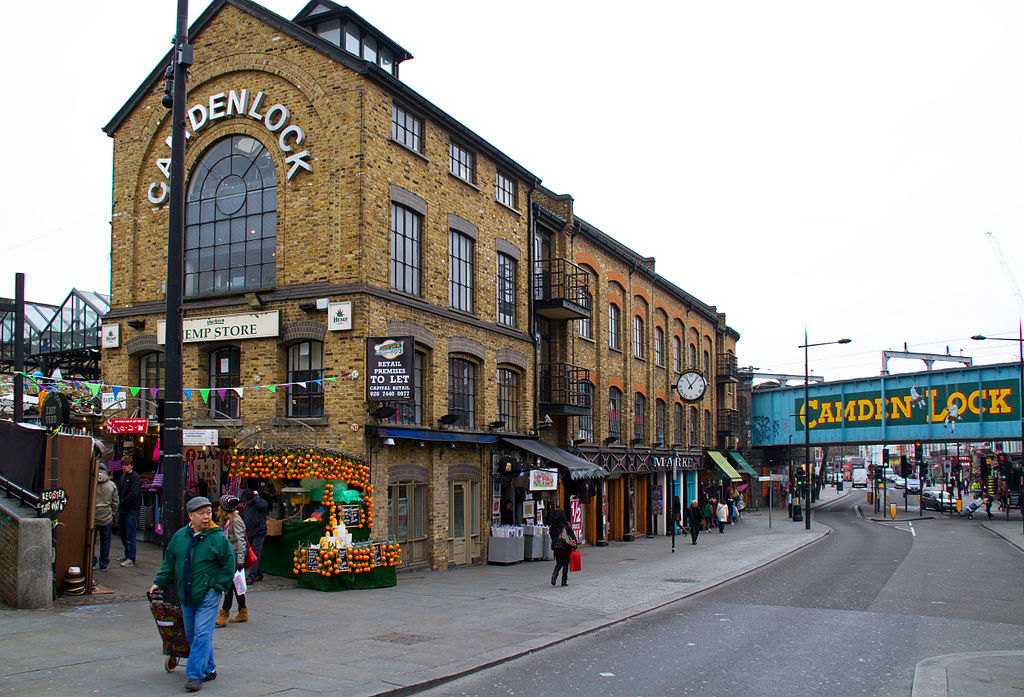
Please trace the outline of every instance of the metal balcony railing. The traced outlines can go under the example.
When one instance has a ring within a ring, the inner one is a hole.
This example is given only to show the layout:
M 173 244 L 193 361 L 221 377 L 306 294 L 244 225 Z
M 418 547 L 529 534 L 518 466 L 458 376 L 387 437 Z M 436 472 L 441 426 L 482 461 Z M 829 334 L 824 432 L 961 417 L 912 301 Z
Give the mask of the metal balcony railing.
M 719 435 L 739 435 L 741 427 L 741 416 L 739 410 L 734 409 L 720 408 L 717 413 L 717 431 Z
M 592 395 L 589 369 L 565 363 L 549 363 L 540 365 L 540 400 L 543 412 L 548 414 L 576 416 L 589 416 L 592 412 Z
M 721 382 L 739 382 L 739 374 L 736 354 L 726 353 L 717 354 L 716 369 L 716 377 Z
M 537 314 L 554 319 L 585 319 L 591 317 L 591 301 L 592 295 L 589 288 L 589 275 L 587 271 L 566 259 L 547 259 L 534 262 L 533 287 L 534 306 Z

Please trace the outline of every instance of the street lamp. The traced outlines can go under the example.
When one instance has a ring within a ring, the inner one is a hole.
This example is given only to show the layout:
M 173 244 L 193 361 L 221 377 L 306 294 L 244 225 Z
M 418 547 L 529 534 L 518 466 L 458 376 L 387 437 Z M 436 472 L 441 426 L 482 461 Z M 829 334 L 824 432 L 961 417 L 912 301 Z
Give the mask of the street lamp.
M 1022 470 L 1018 484 L 1019 495 L 1024 495 L 1024 329 L 1019 321 L 1019 338 L 999 337 L 988 337 L 980 334 L 971 337 L 971 339 L 980 341 L 987 340 L 993 340 L 1014 341 L 1019 343 L 1020 351 L 1019 369 L 1018 416 L 1020 420 L 1021 434 Z M 1024 503 L 1021 503 L 1022 521 L 1024 521 Z M 1007 500 L 1007 515 L 1009 512 L 1009 500 Z M 1022 523 L 1022 533 L 1024 533 L 1024 523 Z
M 811 530 L 811 499 L 810 492 L 813 485 L 813 473 L 814 469 L 811 462 L 810 449 L 810 439 L 809 435 L 810 429 L 809 406 L 809 373 L 808 348 L 813 347 L 834 344 L 846 344 L 851 343 L 852 339 L 846 338 L 833 341 L 814 343 L 808 343 L 806 326 L 805 329 L 805 343 L 797 348 L 804 348 L 805 358 L 804 409 L 805 453 L 805 459 L 807 470 L 807 487 L 805 509 L 805 530 Z

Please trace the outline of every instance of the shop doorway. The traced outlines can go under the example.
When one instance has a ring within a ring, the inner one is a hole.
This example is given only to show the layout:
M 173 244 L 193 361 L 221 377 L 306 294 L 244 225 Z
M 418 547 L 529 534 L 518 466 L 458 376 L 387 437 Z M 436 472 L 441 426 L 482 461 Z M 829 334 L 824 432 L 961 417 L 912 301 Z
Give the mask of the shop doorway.
M 449 485 L 449 561 L 456 565 L 470 564 L 474 557 L 480 556 L 479 515 L 479 483 L 463 480 L 452 480 Z

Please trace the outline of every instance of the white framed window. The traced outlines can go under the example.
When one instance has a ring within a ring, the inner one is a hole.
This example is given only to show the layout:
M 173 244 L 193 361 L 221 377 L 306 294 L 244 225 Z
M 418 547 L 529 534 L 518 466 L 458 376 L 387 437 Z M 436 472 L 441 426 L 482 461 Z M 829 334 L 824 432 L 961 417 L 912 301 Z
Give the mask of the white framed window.
M 454 141 L 450 141 L 450 172 L 454 175 L 470 183 L 475 181 L 475 154 Z
M 396 104 L 393 108 L 392 127 L 392 138 L 406 147 L 422 154 L 422 120 L 418 117 Z
M 517 201 L 517 188 L 515 180 L 499 171 L 496 173 L 496 182 L 495 186 L 496 196 L 496 200 L 508 207 L 515 209 Z

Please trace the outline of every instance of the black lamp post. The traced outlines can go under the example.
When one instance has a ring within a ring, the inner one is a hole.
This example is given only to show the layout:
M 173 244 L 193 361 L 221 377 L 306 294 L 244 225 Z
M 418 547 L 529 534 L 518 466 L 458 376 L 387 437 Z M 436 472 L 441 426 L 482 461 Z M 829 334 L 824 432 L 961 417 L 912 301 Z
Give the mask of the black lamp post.
M 977 335 L 970 337 L 974 340 L 993 340 L 1014 341 L 1019 343 L 1020 352 L 1019 367 L 1018 416 L 1020 420 L 1022 460 L 1022 469 L 1018 483 L 1018 496 L 1024 496 L 1024 329 L 1019 321 L 1019 338 L 999 337 L 989 337 L 982 335 Z M 1018 498 L 1021 502 L 1022 520 L 1024 520 L 1024 499 Z M 1009 509 L 1009 503 L 1007 499 L 1007 513 Z
M 810 344 L 807 340 L 807 331 L 805 326 L 805 343 L 797 348 L 804 348 L 805 358 L 804 412 L 805 450 L 805 459 L 807 471 L 807 490 L 805 494 L 805 529 L 810 531 L 811 523 L 811 500 L 810 492 L 813 485 L 813 475 L 814 469 L 811 462 L 810 449 L 810 440 L 809 387 L 809 369 L 808 348 L 813 347 L 834 344 L 847 344 L 851 342 L 850 338 L 845 338 L 834 341 L 822 342 Z

